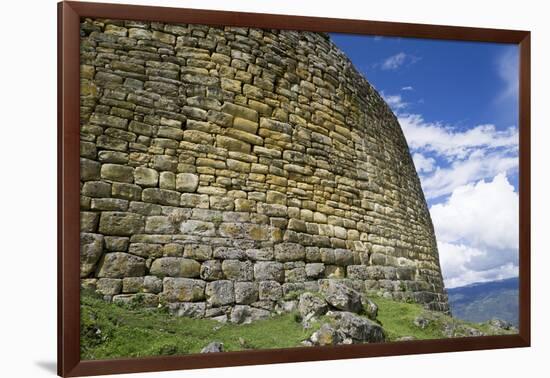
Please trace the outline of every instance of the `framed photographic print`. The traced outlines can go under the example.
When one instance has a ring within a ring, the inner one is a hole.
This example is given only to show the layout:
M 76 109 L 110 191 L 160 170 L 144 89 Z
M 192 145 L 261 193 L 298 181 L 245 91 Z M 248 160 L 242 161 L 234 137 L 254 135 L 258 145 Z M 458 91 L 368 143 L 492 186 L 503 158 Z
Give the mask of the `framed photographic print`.
M 75 376 L 515 347 L 530 345 L 530 141 L 530 33 L 520 31 L 91 3 L 60 2 L 59 10 L 58 89 L 59 119 L 59 273 L 58 375 Z

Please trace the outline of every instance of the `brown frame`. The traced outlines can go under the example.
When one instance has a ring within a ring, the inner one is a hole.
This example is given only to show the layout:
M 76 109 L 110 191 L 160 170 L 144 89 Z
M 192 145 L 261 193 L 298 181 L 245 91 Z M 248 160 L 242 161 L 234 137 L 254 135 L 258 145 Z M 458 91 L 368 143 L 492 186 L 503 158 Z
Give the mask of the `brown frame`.
M 58 375 L 63 376 L 75 376 L 141 372 L 322 360 L 503 348 L 530 346 L 530 105 L 530 31 L 522 31 L 371 21 L 187 9 L 98 3 L 60 2 L 58 6 Z M 382 344 L 345 345 L 333 347 L 316 347 L 219 353 L 215 354 L 85 361 L 80 361 L 80 331 L 79 262 L 79 219 L 79 17 L 91 17 L 239 26 L 392 36 L 518 44 L 520 48 L 519 128 L 520 132 L 519 145 L 519 252 L 520 300 L 519 334 L 515 335 L 395 342 Z

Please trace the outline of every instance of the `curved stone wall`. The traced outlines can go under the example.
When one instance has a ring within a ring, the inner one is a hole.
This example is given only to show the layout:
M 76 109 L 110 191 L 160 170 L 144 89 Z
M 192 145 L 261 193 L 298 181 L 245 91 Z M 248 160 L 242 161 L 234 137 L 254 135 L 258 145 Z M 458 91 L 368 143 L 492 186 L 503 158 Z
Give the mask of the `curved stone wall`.
M 246 306 L 260 314 L 286 306 L 298 291 L 316 291 L 324 279 L 341 279 L 354 289 L 426 304 L 431 309 L 448 311 L 431 220 L 404 136 L 394 115 L 379 95 L 328 37 L 318 33 L 88 19 L 81 22 L 81 286 L 93 289 L 116 302 L 138 299 L 145 305 L 157 305 L 160 300 L 181 315 L 204 317 L 229 316 L 234 306 Z

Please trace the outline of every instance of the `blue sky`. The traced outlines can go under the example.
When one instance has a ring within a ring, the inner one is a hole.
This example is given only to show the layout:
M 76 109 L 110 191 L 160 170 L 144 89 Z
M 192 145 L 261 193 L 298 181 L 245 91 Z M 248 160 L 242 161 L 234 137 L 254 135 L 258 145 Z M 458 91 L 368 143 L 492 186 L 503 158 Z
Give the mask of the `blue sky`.
M 397 116 L 407 139 L 430 209 L 436 232 L 445 282 L 449 288 L 472 283 L 517 276 L 518 242 L 517 218 L 518 116 L 518 51 L 515 45 L 332 34 L 331 39 L 351 59 L 355 66 L 381 94 Z

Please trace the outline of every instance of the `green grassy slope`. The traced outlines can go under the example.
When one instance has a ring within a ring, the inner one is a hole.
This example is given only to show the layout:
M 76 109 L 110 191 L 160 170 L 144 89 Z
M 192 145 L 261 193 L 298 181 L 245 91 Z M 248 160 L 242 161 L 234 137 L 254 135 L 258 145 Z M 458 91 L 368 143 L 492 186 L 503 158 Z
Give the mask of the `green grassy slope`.
M 89 295 L 84 295 L 81 300 L 81 354 L 83 359 L 100 359 L 196 353 L 212 341 L 223 342 L 225 351 L 295 347 L 317 330 L 324 319 L 312 324 L 311 328 L 303 329 L 299 315 L 294 313 L 275 316 L 270 319 L 244 325 L 222 324 L 212 320 L 173 317 L 163 309 L 145 309 L 132 306 L 111 304 Z M 378 319 L 386 331 L 389 342 L 406 336 L 418 339 L 446 338 L 444 331 L 445 325 L 451 324 L 470 327 L 489 333 L 494 332 L 485 325 L 470 324 L 452 319 L 444 315 L 428 312 L 416 304 L 396 302 L 381 298 L 373 298 L 379 306 L 379 314 Z M 414 319 L 420 315 L 430 319 L 428 326 L 422 329 L 414 325 Z

